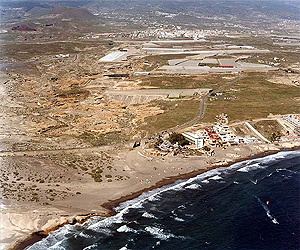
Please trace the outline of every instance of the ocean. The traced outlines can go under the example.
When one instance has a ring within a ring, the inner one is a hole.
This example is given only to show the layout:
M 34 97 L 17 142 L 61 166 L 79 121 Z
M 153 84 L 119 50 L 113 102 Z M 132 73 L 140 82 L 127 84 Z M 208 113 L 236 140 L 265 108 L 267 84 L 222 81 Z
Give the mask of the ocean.
M 289 250 L 300 249 L 300 151 L 286 151 L 260 158 L 253 159 L 233 164 L 229 167 L 215 169 L 186 180 L 182 180 L 175 183 L 143 194 L 138 198 L 122 203 L 116 209 L 118 213 L 114 216 L 105 219 L 94 217 L 84 224 L 67 225 L 52 233 L 46 238 L 29 247 L 30 250 L 44 250 L 48 249 L 59 250 L 94 250 L 98 249 L 109 250 L 141 250 L 148 249 L 177 250 L 190 249 L 225 250 L 229 249 L 240 250 Z

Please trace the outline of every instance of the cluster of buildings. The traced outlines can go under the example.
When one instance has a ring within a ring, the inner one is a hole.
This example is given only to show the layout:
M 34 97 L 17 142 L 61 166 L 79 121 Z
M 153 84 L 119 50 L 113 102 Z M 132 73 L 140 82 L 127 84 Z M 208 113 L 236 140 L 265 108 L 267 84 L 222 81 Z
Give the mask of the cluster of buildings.
M 237 136 L 234 132 L 228 125 L 228 115 L 223 113 L 216 116 L 217 122 L 212 126 L 208 126 L 204 128 L 195 130 L 192 132 L 183 132 L 182 134 L 185 138 L 191 144 L 192 148 L 197 149 L 201 149 L 207 146 L 208 148 L 219 147 L 224 147 L 228 146 L 237 145 L 241 143 L 255 143 L 259 141 L 255 137 L 247 136 L 243 137 Z
M 224 31 L 216 29 L 212 30 L 205 30 L 191 29 L 193 30 L 182 29 L 181 27 L 177 27 L 173 29 L 169 29 L 159 28 L 155 29 L 139 30 L 135 31 L 131 34 L 131 38 L 136 38 L 140 39 L 147 38 L 157 38 L 166 39 L 181 38 L 202 39 L 207 36 L 214 36 L 223 35 Z
M 257 138 L 249 136 L 241 137 L 236 135 L 230 127 L 226 125 L 216 125 L 208 127 L 192 132 L 183 132 L 182 134 L 185 138 L 185 139 L 191 143 L 193 149 L 201 149 L 206 146 L 210 148 L 217 147 L 225 147 L 230 146 L 237 145 L 241 143 L 256 143 L 260 141 Z
M 201 29 L 185 29 L 180 26 L 172 25 L 167 25 L 155 22 L 157 23 L 153 23 L 145 29 L 141 30 L 136 30 L 132 32 L 118 32 L 96 33 L 90 33 L 80 38 L 83 39 L 99 39 L 104 37 L 107 38 L 121 38 L 134 39 L 132 40 L 139 39 L 146 39 L 150 38 L 150 39 L 154 38 L 161 39 L 179 39 L 177 38 L 192 39 L 201 41 L 205 41 L 204 37 L 225 36 L 229 31 L 218 29 L 205 30 Z
M 205 146 L 212 147 L 216 147 L 227 146 L 236 145 L 240 142 L 233 131 L 226 125 L 216 125 L 214 126 L 206 127 L 206 128 L 198 130 L 194 132 L 183 132 L 182 134 L 185 138 L 187 140 L 193 145 L 195 149 L 200 149 L 204 147 Z
M 300 118 L 299 114 L 289 114 L 287 115 L 283 115 L 282 117 L 285 122 L 292 128 L 293 128 L 295 134 L 299 136 L 300 136 Z
M 166 131 L 159 135 L 159 139 L 156 145 L 157 150 L 155 152 L 156 155 L 151 156 L 164 156 L 171 152 L 174 155 L 181 153 L 185 155 L 196 155 L 200 154 L 204 152 L 209 155 L 214 155 L 214 147 L 220 147 L 224 148 L 231 146 L 242 144 L 259 143 L 263 141 L 258 134 L 256 137 L 249 135 L 244 135 L 243 137 L 236 135 L 233 129 L 228 126 L 228 116 L 223 114 L 216 116 L 217 122 L 213 125 L 205 127 L 198 127 L 201 125 L 196 125 L 192 127 L 190 131 L 185 132 L 181 133 L 185 140 L 189 142 L 189 145 L 181 144 L 182 139 L 175 143 L 171 143 L 169 140 L 170 133 Z M 283 115 L 280 124 L 287 129 L 294 129 L 293 131 L 297 136 L 299 141 L 300 129 L 300 118 L 299 114 L 289 114 L 287 115 Z M 186 146 L 179 146 L 184 145 Z

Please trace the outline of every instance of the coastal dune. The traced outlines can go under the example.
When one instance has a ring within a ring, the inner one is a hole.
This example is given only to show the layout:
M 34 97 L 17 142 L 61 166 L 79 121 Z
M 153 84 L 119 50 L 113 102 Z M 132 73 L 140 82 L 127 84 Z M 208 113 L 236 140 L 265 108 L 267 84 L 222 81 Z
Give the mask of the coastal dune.
M 215 156 L 211 157 L 203 156 L 187 158 L 179 156 L 175 157 L 156 157 L 150 158 L 141 156 L 142 147 L 129 151 L 127 149 L 120 152 L 114 156 L 113 165 L 120 173 L 126 174 L 129 178 L 125 180 L 101 183 L 94 182 L 94 181 L 82 183 L 78 180 L 77 187 L 81 194 L 67 197 L 63 200 L 53 201 L 51 204 L 42 206 L 41 205 L 28 202 L 2 201 L 1 218 L 1 249 L 22 249 L 28 242 L 32 243 L 32 236 L 36 232 L 43 232 L 39 235 L 46 235 L 51 231 L 65 224 L 70 223 L 82 222 L 91 216 L 109 216 L 114 213 L 113 209 L 121 202 L 134 198 L 145 192 L 174 182 L 179 179 L 184 179 L 192 177 L 211 169 L 223 166 L 228 166 L 235 162 L 241 161 L 255 156 L 257 157 L 277 152 L 284 149 L 289 150 L 294 149 L 300 146 L 299 141 L 276 144 L 256 144 L 230 147 L 224 150 L 217 148 Z

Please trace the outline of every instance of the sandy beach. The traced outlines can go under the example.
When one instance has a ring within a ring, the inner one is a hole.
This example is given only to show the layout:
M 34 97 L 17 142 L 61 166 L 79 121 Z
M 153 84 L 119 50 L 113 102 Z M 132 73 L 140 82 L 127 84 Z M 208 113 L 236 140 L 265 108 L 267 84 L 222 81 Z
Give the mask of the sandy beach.
M 281 150 L 288 150 L 297 149 L 300 145 L 299 141 L 276 144 L 253 144 L 230 147 L 224 150 L 217 148 L 215 156 L 184 157 L 180 156 L 154 157 L 152 158 L 143 156 L 143 147 L 139 147 L 133 150 L 124 149 L 113 155 L 112 164 L 116 176 L 125 176 L 121 181 L 115 181 L 97 182 L 86 179 L 72 179 L 68 181 L 63 181 L 59 188 L 69 190 L 64 198 L 57 199 L 53 199 L 51 204 L 44 202 L 44 204 L 35 202 L 8 200 L 1 201 L 1 249 L 22 249 L 27 245 L 42 238 L 48 233 L 67 223 L 71 223 L 81 222 L 94 215 L 107 216 L 113 214 L 113 208 L 121 202 L 136 197 L 146 191 L 151 190 L 172 183 L 178 179 L 183 179 L 192 177 L 214 168 L 231 165 L 232 163 L 277 152 Z M 1 157 L 22 157 L 23 162 L 27 160 L 31 160 L 37 158 L 38 152 L 31 152 L 23 156 L 7 154 Z M 50 187 L 45 187 L 45 183 L 36 183 L 37 188 L 45 191 Z M 101 152 L 104 149 L 98 148 L 94 148 L 93 153 Z M 77 150 L 77 153 L 83 153 L 85 150 Z

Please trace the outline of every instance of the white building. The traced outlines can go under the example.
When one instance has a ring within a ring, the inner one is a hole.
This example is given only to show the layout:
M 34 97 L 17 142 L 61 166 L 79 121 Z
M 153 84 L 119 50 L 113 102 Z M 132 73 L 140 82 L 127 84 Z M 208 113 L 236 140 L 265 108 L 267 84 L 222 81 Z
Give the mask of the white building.
M 190 132 L 183 132 L 182 134 L 185 138 L 186 140 L 195 145 L 195 148 L 198 149 L 202 148 L 204 145 L 204 141 L 205 143 L 206 136 L 202 135 L 198 133 L 198 134 Z
M 223 143 L 225 143 L 227 142 L 232 144 L 235 140 L 236 136 L 232 130 L 226 125 L 217 125 L 213 127 L 214 129 L 220 137 L 221 138 Z
M 299 115 L 289 114 L 290 115 L 286 115 L 282 116 L 282 118 L 295 128 L 300 127 L 300 120 Z
M 286 115 L 282 116 L 282 117 L 288 125 L 294 129 L 294 133 L 297 135 L 300 135 L 300 116 L 297 114 L 290 114 Z
M 138 77 L 139 76 L 146 76 L 150 74 L 150 72 L 136 72 L 135 71 L 134 76 Z

